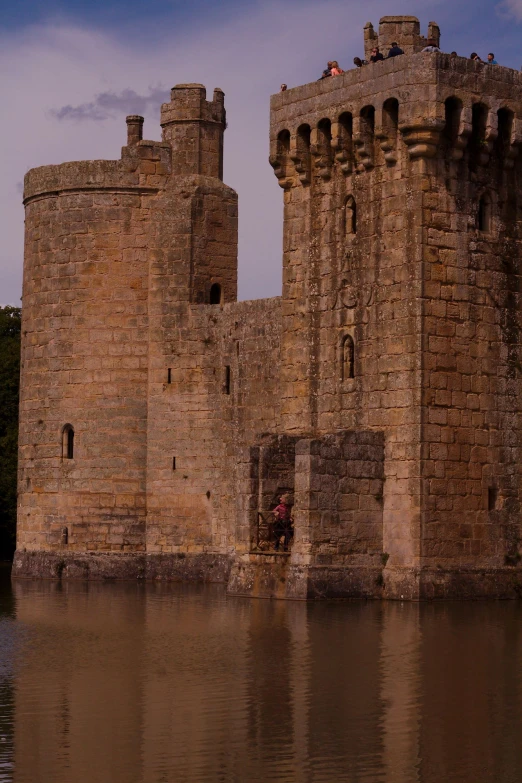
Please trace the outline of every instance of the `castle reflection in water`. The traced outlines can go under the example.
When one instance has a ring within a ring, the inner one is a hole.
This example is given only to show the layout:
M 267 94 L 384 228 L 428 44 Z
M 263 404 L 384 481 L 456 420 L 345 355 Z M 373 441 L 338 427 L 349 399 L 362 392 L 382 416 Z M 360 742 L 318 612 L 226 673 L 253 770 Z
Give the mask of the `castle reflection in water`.
M 0 783 L 176 783 L 180 781 L 385 781 L 391 783 L 457 781 L 505 783 L 522 779 L 522 681 L 522 610 L 518 603 L 444 604 L 435 605 L 388 603 L 311 604 L 226 598 L 222 588 L 124 584 L 28 583 L 19 581 L 11 588 L 6 584 L 0 600 Z

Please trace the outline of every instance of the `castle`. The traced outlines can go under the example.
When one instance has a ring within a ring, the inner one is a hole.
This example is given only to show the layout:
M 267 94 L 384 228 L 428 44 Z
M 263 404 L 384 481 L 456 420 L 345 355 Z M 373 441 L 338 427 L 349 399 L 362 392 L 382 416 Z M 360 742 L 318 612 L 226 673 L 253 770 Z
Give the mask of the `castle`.
M 381 18 L 378 34 L 369 23 L 364 30 L 366 57 L 377 42 L 384 52 L 396 40 L 405 54 L 272 96 L 270 161 L 284 196 L 283 296 L 237 303 L 237 195 L 222 182 L 224 95 L 216 89 L 211 102 L 200 84 L 177 85 L 161 109 L 162 142 L 142 139 L 143 118 L 127 117 L 128 138 L 120 160 L 67 163 L 30 170 L 25 179 L 26 241 L 24 276 L 18 544 L 12 573 L 20 577 L 185 579 L 227 582 L 229 594 L 290 598 L 363 597 L 406 599 L 450 597 L 515 597 L 521 593 L 521 437 L 520 262 L 522 191 L 522 74 L 438 52 L 426 54 L 417 18 Z M 292 494 L 295 534 L 288 553 L 265 546 L 267 521 L 281 491 Z M 439 28 L 431 22 L 427 36 L 439 40 Z

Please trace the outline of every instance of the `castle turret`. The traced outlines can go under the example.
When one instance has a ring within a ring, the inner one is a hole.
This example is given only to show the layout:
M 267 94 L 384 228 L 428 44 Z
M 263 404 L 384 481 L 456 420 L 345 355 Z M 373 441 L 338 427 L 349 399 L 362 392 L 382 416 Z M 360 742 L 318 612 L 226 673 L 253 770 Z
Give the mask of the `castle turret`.
M 429 22 L 427 37 L 421 36 L 419 20 L 414 16 L 402 16 L 385 16 L 380 19 L 378 35 L 375 31 L 372 24 L 368 22 L 364 29 L 365 58 L 369 61 L 373 47 L 378 46 L 385 56 L 395 42 L 406 54 L 412 54 L 421 51 L 427 44 L 428 39 L 433 39 L 438 47 L 440 40 L 440 28 L 435 22 Z
M 226 125 L 226 115 L 224 105 L 224 92 L 218 88 L 214 89 L 213 101 L 206 101 L 206 88 L 199 84 L 180 84 L 171 89 L 171 101 L 161 106 L 161 124 L 163 131 L 163 139 L 171 145 L 173 153 L 173 173 L 180 175 L 198 174 L 223 179 L 223 135 Z

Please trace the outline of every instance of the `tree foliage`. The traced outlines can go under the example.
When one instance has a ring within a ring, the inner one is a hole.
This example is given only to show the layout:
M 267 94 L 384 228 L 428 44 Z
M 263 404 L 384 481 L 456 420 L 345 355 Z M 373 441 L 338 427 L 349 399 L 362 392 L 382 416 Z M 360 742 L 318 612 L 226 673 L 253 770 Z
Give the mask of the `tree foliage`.
M 10 306 L 0 307 L 0 559 L 10 559 L 15 549 L 17 474 L 18 412 L 19 400 L 20 351 L 21 319 L 21 309 Z

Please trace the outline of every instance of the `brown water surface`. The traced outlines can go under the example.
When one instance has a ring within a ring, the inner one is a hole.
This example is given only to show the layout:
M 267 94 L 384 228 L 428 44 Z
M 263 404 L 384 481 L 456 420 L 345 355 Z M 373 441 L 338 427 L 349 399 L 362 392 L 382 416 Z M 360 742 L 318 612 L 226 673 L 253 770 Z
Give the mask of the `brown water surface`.
M 522 604 L 511 602 L 412 604 L 367 602 L 306 604 L 227 598 L 222 587 L 191 587 L 176 585 L 109 584 L 9 582 L 6 571 L 0 586 L 0 783 L 197 783 L 236 782 L 467 783 L 520 783 L 522 776 Z

